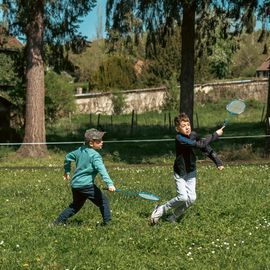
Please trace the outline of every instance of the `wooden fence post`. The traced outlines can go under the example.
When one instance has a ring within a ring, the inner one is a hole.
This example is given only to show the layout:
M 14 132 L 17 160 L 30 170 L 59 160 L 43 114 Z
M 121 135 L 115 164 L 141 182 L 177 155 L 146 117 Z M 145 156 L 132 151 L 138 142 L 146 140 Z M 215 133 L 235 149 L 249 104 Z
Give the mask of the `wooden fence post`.
M 200 127 L 199 124 L 199 119 L 197 111 L 196 114 L 196 121 L 197 127 L 195 128 L 199 128 Z
M 165 111 L 164 118 L 164 128 L 166 125 L 166 115 L 167 115 Z
M 98 114 L 97 123 L 97 129 L 99 129 L 100 125 L 100 114 Z
M 131 125 L 131 130 L 130 133 L 132 137 L 133 134 L 134 120 L 134 114 L 135 114 L 134 110 L 132 110 L 132 114 Z
M 168 115 L 169 117 L 169 129 L 171 132 L 171 115 L 170 111 Z

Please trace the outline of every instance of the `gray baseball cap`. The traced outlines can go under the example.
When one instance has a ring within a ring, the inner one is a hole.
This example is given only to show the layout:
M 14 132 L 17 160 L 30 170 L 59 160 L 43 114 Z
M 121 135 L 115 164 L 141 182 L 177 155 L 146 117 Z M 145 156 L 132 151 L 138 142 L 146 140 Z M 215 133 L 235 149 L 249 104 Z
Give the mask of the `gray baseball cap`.
M 84 136 L 85 140 L 85 142 L 89 142 L 91 140 L 102 140 L 103 135 L 107 132 L 98 131 L 97 129 L 93 128 L 92 128 L 88 130 L 87 129 Z

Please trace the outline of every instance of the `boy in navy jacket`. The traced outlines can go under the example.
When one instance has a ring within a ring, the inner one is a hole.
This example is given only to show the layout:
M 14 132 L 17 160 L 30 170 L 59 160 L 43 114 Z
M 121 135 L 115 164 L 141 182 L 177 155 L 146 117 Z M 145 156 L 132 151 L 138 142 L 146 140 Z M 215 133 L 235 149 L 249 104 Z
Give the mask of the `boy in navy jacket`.
M 210 143 L 218 139 L 223 133 L 223 128 L 219 129 L 211 135 L 203 139 L 199 139 L 196 133 L 191 131 L 191 127 L 189 118 L 185 113 L 181 113 L 179 116 L 175 117 L 175 126 L 177 134 L 175 141 L 176 157 L 174 163 L 174 178 L 176 182 L 176 188 L 177 196 L 162 205 L 157 205 L 151 214 L 150 221 L 151 225 L 157 224 L 160 218 L 172 208 L 174 212 L 168 219 L 169 221 L 174 222 L 183 215 L 186 209 L 195 202 L 196 198 L 196 156 L 194 152 L 194 148 L 200 149 L 204 153 L 214 162 L 220 171 L 224 168 L 221 161 L 210 146 Z

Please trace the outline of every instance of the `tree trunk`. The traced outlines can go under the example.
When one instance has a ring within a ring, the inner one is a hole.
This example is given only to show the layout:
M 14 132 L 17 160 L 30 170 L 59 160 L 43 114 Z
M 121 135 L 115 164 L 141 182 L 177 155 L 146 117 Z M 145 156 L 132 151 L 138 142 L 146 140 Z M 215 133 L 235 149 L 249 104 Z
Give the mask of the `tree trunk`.
M 265 117 L 266 125 L 266 135 L 270 135 L 270 70 L 269 68 L 268 75 L 268 95 L 267 102 L 266 119 Z M 270 137 L 266 137 L 265 142 L 265 153 L 268 158 L 270 155 Z
M 194 47 L 195 41 L 195 16 L 196 6 L 195 1 L 190 2 L 186 1 L 190 3 L 185 3 L 183 7 L 182 37 L 182 50 L 180 84 L 180 112 L 185 112 L 189 117 L 191 121 L 191 124 L 193 124 L 193 118 L 194 96 L 194 63 L 195 51 Z
M 20 155 L 26 157 L 38 157 L 48 155 L 46 143 L 45 126 L 45 98 L 44 75 L 43 46 L 44 22 L 44 0 L 37 0 L 35 3 L 35 13 L 32 20 L 28 25 L 26 33 L 27 39 L 27 60 L 26 75 L 27 83 L 26 104 L 25 127 L 25 133 L 22 145 L 17 152 Z

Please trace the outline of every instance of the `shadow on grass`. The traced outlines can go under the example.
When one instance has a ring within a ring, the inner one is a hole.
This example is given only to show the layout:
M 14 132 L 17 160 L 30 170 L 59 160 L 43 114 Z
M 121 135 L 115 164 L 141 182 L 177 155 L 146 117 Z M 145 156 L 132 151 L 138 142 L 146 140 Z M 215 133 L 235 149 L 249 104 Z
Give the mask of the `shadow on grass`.
M 104 130 L 107 132 L 104 138 L 105 143 L 101 154 L 116 162 L 123 162 L 131 164 L 151 163 L 163 157 L 174 158 L 174 142 L 175 132 L 173 128 L 164 127 L 160 125 L 142 125 L 135 128 L 131 133 L 129 125 L 121 124 L 112 126 L 100 127 L 100 130 Z M 237 138 L 240 136 L 254 136 L 264 134 L 263 124 L 259 123 L 233 123 L 226 127 L 222 138 L 216 142 L 212 142 L 212 147 L 218 152 L 226 151 L 227 152 L 240 150 L 248 145 L 251 152 L 263 152 L 265 142 L 264 138 L 258 138 L 254 137 L 248 138 Z M 49 133 L 47 136 L 47 142 L 82 142 L 84 133 L 89 127 L 85 125 L 76 130 L 66 130 L 65 135 L 61 135 L 54 133 Z M 48 148 L 54 151 L 61 151 L 68 152 L 73 150 L 80 146 L 80 143 L 70 144 L 48 145 Z M 220 127 L 216 126 L 217 127 L 194 129 L 202 138 L 210 134 Z M 138 140 L 148 140 L 141 142 Z M 127 142 L 122 142 L 123 140 L 127 140 Z M 161 141 L 153 141 L 157 139 Z M 199 152 L 199 157 L 202 157 Z

